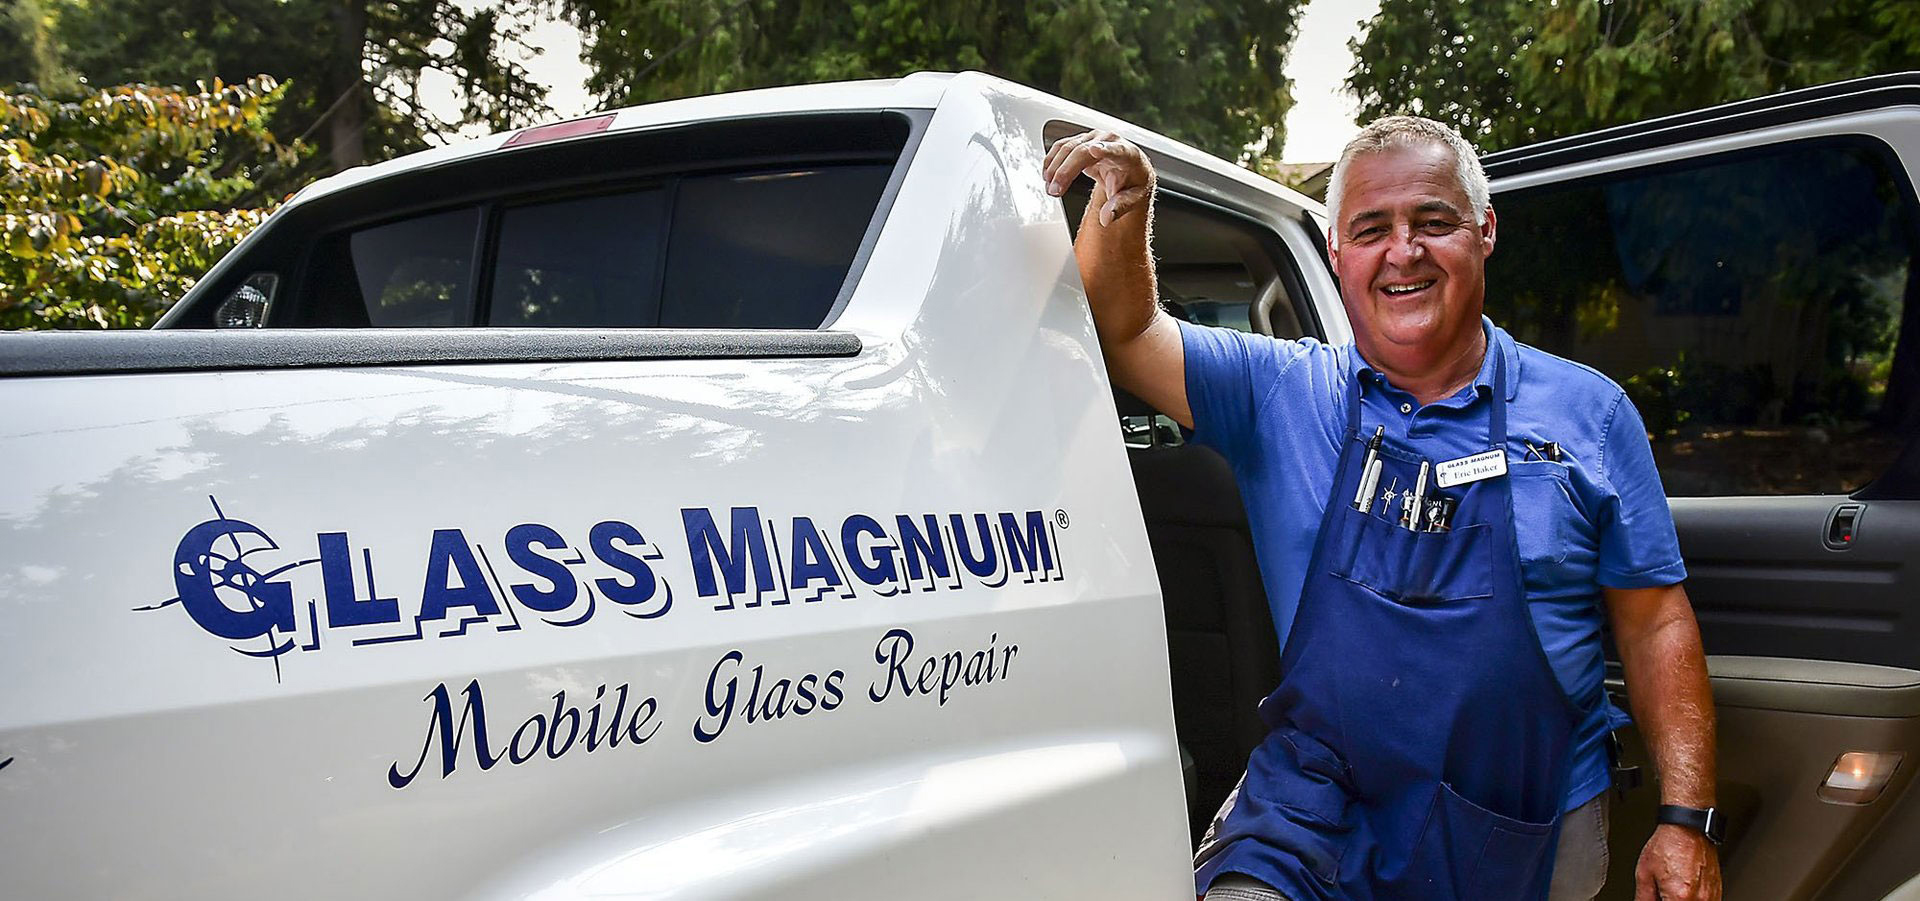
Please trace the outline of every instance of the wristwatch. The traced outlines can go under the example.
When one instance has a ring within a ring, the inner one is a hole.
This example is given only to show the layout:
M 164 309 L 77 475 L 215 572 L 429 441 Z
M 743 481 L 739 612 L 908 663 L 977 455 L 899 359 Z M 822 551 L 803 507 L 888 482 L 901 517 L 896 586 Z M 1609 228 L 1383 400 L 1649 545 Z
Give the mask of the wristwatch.
M 1657 823 L 1679 825 L 1700 831 L 1716 848 L 1725 841 L 1725 816 L 1714 807 L 1702 808 L 1663 804 L 1658 807 Z

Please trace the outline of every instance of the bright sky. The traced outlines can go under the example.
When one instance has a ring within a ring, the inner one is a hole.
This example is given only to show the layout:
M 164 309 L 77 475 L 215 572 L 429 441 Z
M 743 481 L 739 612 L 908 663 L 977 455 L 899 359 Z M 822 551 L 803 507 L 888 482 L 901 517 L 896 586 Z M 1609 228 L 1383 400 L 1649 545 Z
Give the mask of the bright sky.
M 1296 40 L 1285 71 L 1294 82 L 1295 105 L 1286 118 L 1286 142 L 1279 157 L 1286 162 L 1333 162 L 1342 147 L 1359 130 L 1354 121 L 1358 102 L 1344 88 L 1344 80 L 1353 66 L 1353 56 L 1347 43 L 1359 35 L 1361 24 L 1375 15 L 1379 6 L 1378 0 L 1311 0 L 1303 15 Z
M 1288 162 L 1321 162 L 1333 160 L 1346 141 L 1358 130 L 1353 121 L 1357 104 L 1343 89 L 1343 81 L 1354 62 L 1347 42 L 1358 35 L 1361 23 L 1376 14 L 1379 0 L 1309 0 L 1285 73 L 1294 80 L 1295 105 L 1286 119 L 1287 140 L 1280 156 Z M 545 51 L 524 61 L 536 81 L 548 86 L 548 113 L 542 121 L 558 121 L 591 111 L 596 104 L 584 87 L 589 70 L 581 60 L 578 30 L 562 20 L 545 20 L 533 25 L 527 43 Z M 451 77 L 430 70 L 423 77 L 422 94 L 428 108 L 447 116 L 458 115 Z M 485 0 L 459 0 L 464 8 L 485 5 Z
M 534 81 L 547 86 L 547 113 L 538 117 L 538 122 L 557 121 L 576 117 L 593 110 L 598 105 L 585 87 L 590 71 L 581 58 L 581 45 L 579 31 L 568 22 L 556 18 L 533 23 L 526 40 L 528 48 L 542 50 L 538 56 L 510 51 L 510 56 L 525 65 Z M 460 114 L 455 79 L 446 73 L 430 69 L 422 73 L 421 93 L 424 106 L 446 119 L 455 119 Z M 491 5 L 487 0 L 455 0 L 461 8 L 470 10 Z M 491 130 L 481 126 L 464 130 L 468 137 L 486 134 Z

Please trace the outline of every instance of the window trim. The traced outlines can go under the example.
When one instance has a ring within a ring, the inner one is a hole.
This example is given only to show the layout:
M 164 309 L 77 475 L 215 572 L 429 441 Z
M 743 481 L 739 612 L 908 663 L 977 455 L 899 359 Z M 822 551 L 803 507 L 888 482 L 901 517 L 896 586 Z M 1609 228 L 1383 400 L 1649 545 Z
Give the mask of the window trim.
M 133 331 L 0 333 L 0 378 L 151 373 L 525 363 L 638 361 L 676 359 L 839 358 L 858 356 L 863 340 L 851 332 L 821 330 L 515 328 L 445 328 L 181 329 Z
M 492 202 L 481 205 L 474 233 L 469 276 L 470 298 L 464 325 L 469 328 L 483 323 L 491 305 L 492 281 L 491 275 L 497 256 L 497 238 L 499 227 L 499 203 Z
M 909 120 L 910 132 L 891 173 L 876 202 L 876 207 L 850 263 L 848 274 L 819 326 L 824 330 L 836 325 L 848 306 L 887 222 L 932 116 L 932 110 L 889 110 L 888 112 L 903 115 Z M 663 264 L 661 291 L 664 292 L 665 268 Z
M 1809 121 L 1813 119 L 1920 103 L 1920 75 L 1911 72 L 1867 77 L 1769 95 L 1517 147 L 1486 154 L 1481 160 L 1490 179 L 1498 180 L 1621 155 Z

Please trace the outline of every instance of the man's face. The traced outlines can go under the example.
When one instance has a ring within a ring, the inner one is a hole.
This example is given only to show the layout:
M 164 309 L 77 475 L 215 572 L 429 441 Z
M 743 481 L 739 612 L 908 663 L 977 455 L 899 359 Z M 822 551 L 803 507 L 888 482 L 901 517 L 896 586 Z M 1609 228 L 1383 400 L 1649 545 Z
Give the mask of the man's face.
M 1490 210 L 1485 224 L 1477 224 L 1463 184 L 1459 183 L 1453 152 L 1443 145 L 1420 143 L 1353 157 L 1346 172 L 1340 214 L 1328 249 L 1341 285 L 1344 302 L 1363 354 L 1411 353 L 1418 357 L 1440 354 L 1477 335 L 1484 296 L 1484 261 L 1494 247 L 1495 222 Z

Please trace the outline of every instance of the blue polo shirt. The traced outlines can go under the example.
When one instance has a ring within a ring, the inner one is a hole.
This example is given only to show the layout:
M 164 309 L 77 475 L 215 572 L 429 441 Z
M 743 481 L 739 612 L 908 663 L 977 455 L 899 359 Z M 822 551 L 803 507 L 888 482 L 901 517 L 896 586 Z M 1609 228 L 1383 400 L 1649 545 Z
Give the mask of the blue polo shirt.
M 1641 417 L 1618 385 L 1597 371 L 1517 342 L 1504 330 L 1483 319 L 1491 348 L 1497 343 L 1515 363 L 1508 376 L 1508 460 L 1525 590 L 1537 634 L 1563 688 L 1586 717 L 1576 728 L 1574 767 L 1566 809 L 1571 810 L 1608 788 L 1605 733 L 1627 717 L 1608 702 L 1604 690 L 1602 587 L 1637 588 L 1676 584 L 1686 577 L 1673 523 Z M 1486 450 L 1494 357 L 1490 352 L 1474 382 L 1453 396 L 1423 406 L 1368 365 L 1352 345 L 1329 345 L 1313 339 L 1287 340 L 1182 322 L 1186 385 L 1197 441 L 1219 450 L 1232 464 L 1243 497 L 1280 644 L 1285 646 L 1335 471 L 1352 379 L 1366 383 L 1361 418 L 1364 435 L 1383 425 L 1389 437 L 1418 443 L 1436 463 Z M 1528 453 L 1526 441 L 1538 447 L 1551 440 L 1562 448 L 1562 462 L 1548 462 Z

